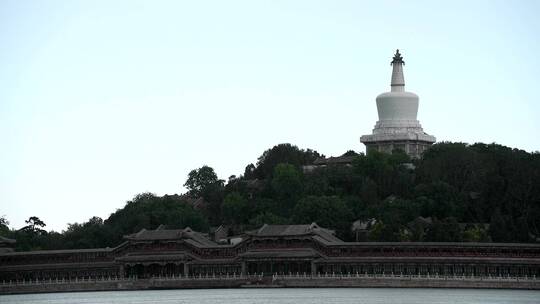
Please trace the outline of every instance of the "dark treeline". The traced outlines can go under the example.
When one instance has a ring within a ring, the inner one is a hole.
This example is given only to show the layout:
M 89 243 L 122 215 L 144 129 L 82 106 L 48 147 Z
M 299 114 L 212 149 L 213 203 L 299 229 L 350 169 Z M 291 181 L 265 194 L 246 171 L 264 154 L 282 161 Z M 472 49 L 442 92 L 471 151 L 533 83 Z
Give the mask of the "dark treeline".
M 44 231 L 44 222 L 34 216 L 27 221 L 28 225 L 18 230 L 9 229 L 6 218 L 0 219 L 0 235 L 17 239 L 17 250 L 108 247 L 117 246 L 124 235 L 144 229 L 154 229 L 162 224 L 170 228 L 190 227 L 195 230 L 207 232 L 222 224 L 231 227 L 231 234 L 265 224 L 299 224 L 315 222 L 324 227 L 334 229 L 343 240 L 377 241 L 506 242 L 533 242 L 539 239 L 540 215 L 540 155 L 493 144 L 438 143 L 432 146 L 420 160 L 410 160 L 404 152 L 396 151 L 392 154 L 373 153 L 367 156 L 348 151 L 346 156 L 356 156 L 351 166 L 337 165 L 320 167 L 305 173 L 302 166 L 310 165 L 322 155 L 312 150 L 303 150 L 289 144 L 280 144 L 264 152 L 255 164 L 248 164 L 243 175 L 229 177 L 227 182 L 219 179 L 211 167 L 205 166 L 191 171 L 184 185 L 189 191 L 182 195 L 168 195 L 161 197 L 148 193 L 139 194 L 105 220 L 94 217 L 83 223 L 70 224 L 62 233 Z

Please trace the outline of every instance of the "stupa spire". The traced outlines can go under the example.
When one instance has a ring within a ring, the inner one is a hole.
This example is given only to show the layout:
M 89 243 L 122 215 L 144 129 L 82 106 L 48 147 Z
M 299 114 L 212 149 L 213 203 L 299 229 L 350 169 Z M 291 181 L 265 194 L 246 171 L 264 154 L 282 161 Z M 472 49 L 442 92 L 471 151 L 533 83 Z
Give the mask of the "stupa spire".
M 391 64 L 393 67 L 392 75 L 391 80 L 391 91 L 394 92 L 403 92 L 405 84 L 404 79 L 403 70 L 403 66 L 405 63 L 399 51 L 399 49 L 397 49 L 392 61 Z

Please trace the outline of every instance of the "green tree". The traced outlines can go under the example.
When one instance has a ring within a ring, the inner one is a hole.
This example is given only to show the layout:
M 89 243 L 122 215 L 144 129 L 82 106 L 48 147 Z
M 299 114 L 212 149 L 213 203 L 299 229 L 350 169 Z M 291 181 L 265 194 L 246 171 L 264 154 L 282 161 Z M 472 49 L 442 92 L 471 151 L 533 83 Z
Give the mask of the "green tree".
M 327 168 L 320 169 L 323 173 L 328 183 L 328 187 L 327 192 L 331 195 L 337 195 L 342 196 L 349 195 L 357 193 L 357 187 L 361 182 L 363 178 L 359 175 L 354 173 L 353 169 L 347 166 L 337 165 L 329 165 Z
M 372 241 L 383 242 L 399 241 L 402 236 L 402 232 L 400 229 L 399 225 L 390 222 L 386 224 L 382 221 L 377 221 L 370 229 L 368 233 L 368 240 Z
M 388 154 L 374 151 L 367 155 L 361 155 L 356 158 L 353 163 L 354 172 L 365 178 L 369 178 L 377 185 L 378 197 L 383 199 L 391 195 L 407 195 L 413 183 L 413 176 L 403 164 L 411 162 L 409 158 L 404 152 L 397 151 L 393 154 Z
M 287 164 L 279 164 L 275 167 L 271 185 L 273 190 L 280 205 L 279 208 L 279 215 L 286 215 L 294 205 L 302 192 L 302 178 L 301 174 L 293 165 Z
M 381 219 L 386 223 L 390 223 L 402 225 L 405 225 L 412 221 L 420 215 L 418 202 L 397 198 L 391 197 L 382 202 L 380 205 L 376 206 L 376 214 L 372 213 L 369 217 L 377 217 Z
M 455 188 L 445 182 L 438 181 L 427 184 L 420 184 L 415 187 L 415 195 L 419 198 L 426 198 L 425 203 L 422 207 L 422 216 L 434 216 L 438 218 L 455 217 L 463 220 L 463 214 L 465 209 L 464 204 L 465 199 L 461 193 Z
M 489 234 L 492 240 L 496 242 L 507 242 L 511 241 L 510 229 L 509 228 L 506 220 L 503 216 L 499 208 L 497 208 L 493 214 L 491 218 L 489 229 Z
M 222 182 L 218 181 L 205 187 L 202 192 L 202 196 L 205 200 L 207 204 L 206 209 L 202 211 L 210 223 L 214 225 L 219 225 L 221 222 L 221 205 L 223 201 L 225 194 L 225 188 Z
M 367 155 L 361 155 L 354 160 L 353 165 L 355 170 L 363 176 L 367 176 L 377 182 L 377 184 L 382 184 L 381 181 L 391 174 L 392 166 L 389 161 L 389 155 L 381 152 L 374 151 Z
M 97 217 L 92 217 L 86 222 L 81 224 L 77 223 L 69 224 L 67 229 L 64 233 L 64 240 L 66 248 L 96 248 L 110 246 L 109 240 L 112 236 L 112 231 L 106 226 L 101 218 Z
M 359 154 L 352 150 L 349 150 L 342 155 L 343 156 L 358 156 Z
M 484 228 L 476 226 L 466 228 L 463 232 L 463 241 L 468 242 L 489 242 L 490 240 L 487 232 Z
M 421 242 L 425 241 L 426 232 L 427 228 L 426 225 L 420 222 L 416 221 L 414 221 L 410 227 L 408 229 L 410 233 L 408 236 L 408 241 Z
M 378 191 L 378 187 L 376 183 L 370 178 L 369 177 L 364 179 L 363 179 L 361 184 L 360 191 L 360 195 L 359 195 L 362 201 L 366 203 L 368 205 L 375 205 L 379 202 Z
M 208 187 L 218 184 L 223 185 L 224 181 L 219 179 L 213 168 L 206 165 L 200 168 L 196 169 L 189 172 L 188 177 L 184 185 L 189 191 L 189 194 L 195 197 L 203 196 Z
M 224 223 L 238 225 L 246 223 L 249 217 L 249 207 L 248 202 L 239 192 L 234 192 L 227 195 L 224 200 L 222 206 L 222 212 Z
M 5 218 L 7 217 L 4 216 L 0 217 L 0 236 L 5 236 L 9 233 L 10 229 L 9 228 L 9 221 Z
M 192 197 L 198 198 L 199 197 L 203 197 L 207 204 L 207 209 L 205 210 L 206 216 L 210 222 L 216 225 L 220 223 L 221 219 L 221 206 L 224 196 L 224 181 L 219 179 L 213 168 L 206 166 L 190 171 L 187 179 L 184 185 L 188 190 L 188 194 Z
M 462 233 L 458 223 L 455 218 L 447 218 L 443 220 L 434 219 L 433 224 L 429 228 L 426 234 L 426 241 L 439 242 L 462 242 Z
M 22 228 L 21 229 L 21 230 L 37 234 L 43 234 L 47 232 L 42 228 L 46 226 L 46 225 L 39 217 L 35 216 L 31 216 L 28 220 L 24 220 L 28 225 Z
M 196 210 L 179 196 L 168 196 L 160 197 L 150 193 L 138 194 L 133 200 L 127 202 L 124 208 L 118 210 L 109 217 L 104 223 L 107 228 L 112 230 L 113 237 L 110 238 L 111 245 L 115 245 L 122 240 L 122 236 L 136 232 L 142 229 L 154 229 L 162 224 L 171 229 L 176 229 L 188 227 L 188 226 L 197 231 L 207 231 L 209 225 L 206 217 L 198 210 Z
M 315 170 L 309 174 L 304 175 L 304 193 L 307 195 L 315 195 L 317 196 L 330 194 L 332 191 L 330 187 L 327 175 L 325 169 L 321 168 L 322 169 Z
M 367 219 L 370 215 L 368 211 L 368 206 L 364 201 L 359 198 L 361 197 L 350 195 L 352 196 L 346 196 L 342 198 L 345 202 L 348 208 L 352 213 L 353 218 L 354 220 L 359 219 Z
M 56 245 L 53 238 L 56 234 L 54 233 L 49 233 L 43 229 L 46 225 L 39 217 L 35 216 L 31 216 L 28 220 L 25 221 L 27 225 L 22 228 L 18 230 L 11 230 L 7 237 L 17 240 L 15 249 L 19 251 L 53 249 L 53 245 Z
M 271 177 L 274 172 L 274 168 L 279 164 L 283 163 L 287 163 L 293 166 L 299 171 L 303 165 L 311 164 L 318 158 L 325 156 L 321 155 L 316 151 L 308 149 L 306 150 L 300 149 L 296 146 L 286 143 L 277 145 L 270 149 L 265 151 L 259 158 L 255 168 L 248 166 L 246 169 L 245 176 L 249 175 L 254 178 L 265 179 Z M 249 174 L 248 169 L 250 170 L 254 174 Z
M 350 236 L 350 229 L 353 217 L 352 218 L 352 213 L 342 199 L 336 196 L 308 196 L 301 199 L 295 207 L 292 213 L 292 222 L 305 224 L 315 222 L 321 226 L 336 229 L 337 235 L 348 237 Z
M 251 164 L 247 165 L 244 171 L 244 178 L 249 179 L 256 179 L 257 177 L 256 172 L 256 168 L 254 164 L 250 163 Z
M 482 168 L 481 159 L 477 152 L 468 148 L 468 145 L 464 143 L 454 143 L 442 142 L 431 146 L 423 155 L 422 161 L 419 164 L 416 171 L 420 182 L 425 183 L 439 180 L 455 187 L 460 191 L 465 191 L 474 189 L 480 176 L 485 172 Z

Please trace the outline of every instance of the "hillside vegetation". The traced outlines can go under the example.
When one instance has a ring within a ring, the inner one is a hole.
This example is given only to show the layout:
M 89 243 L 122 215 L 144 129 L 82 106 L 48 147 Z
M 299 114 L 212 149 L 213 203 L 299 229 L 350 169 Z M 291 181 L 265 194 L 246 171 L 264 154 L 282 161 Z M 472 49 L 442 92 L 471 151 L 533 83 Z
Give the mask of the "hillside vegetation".
M 443 142 L 433 145 L 420 160 L 411 161 L 404 153 L 397 151 L 391 155 L 374 153 L 367 156 L 349 151 L 345 155 L 356 156 L 351 166 L 336 165 L 318 168 L 308 173 L 302 167 L 311 164 L 322 155 L 312 150 L 304 150 L 289 144 L 280 144 L 264 152 L 255 164 L 249 164 L 242 175 L 230 177 L 227 182 L 219 179 L 211 167 L 206 166 L 190 171 L 184 185 L 189 191 L 182 195 L 157 196 L 150 193 L 139 194 L 104 220 L 95 216 L 83 223 L 70 224 L 62 233 L 44 231 L 45 223 L 36 216 L 29 218 L 27 226 L 19 230 L 9 229 L 7 219 L 1 218 L 0 235 L 17 239 L 17 250 L 106 247 L 119 245 L 123 235 L 133 233 L 143 228 L 154 229 L 162 224 L 170 228 L 182 228 L 188 226 L 195 230 L 206 232 L 222 224 L 231 228 L 231 235 L 265 224 L 296 224 L 316 222 L 322 226 L 336 230 L 338 236 L 345 240 L 375 241 L 508 242 L 535 242 L 540 235 L 540 155 L 495 144 L 468 144 Z M 353 232 L 351 228 L 354 221 L 363 228 Z

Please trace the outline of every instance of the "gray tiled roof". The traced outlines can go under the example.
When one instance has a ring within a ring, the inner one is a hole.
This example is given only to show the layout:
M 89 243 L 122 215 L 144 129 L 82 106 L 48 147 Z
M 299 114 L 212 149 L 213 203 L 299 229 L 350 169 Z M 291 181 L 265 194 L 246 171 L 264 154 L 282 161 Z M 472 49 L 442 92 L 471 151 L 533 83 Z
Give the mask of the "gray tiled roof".
M 339 156 L 339 157 L 319 158 L 315 160 L 313 164 L 315 165 L 319 165 L 338 164 L 351 164 L 353 161 L 357 156 Z
M 263 237 L 295 236 L 306 235 L 312 235 L 315 239 L 315 235 L 325 243 L 333 244 L 338 243 L 343 243 L 343 241 L 338 238 L 334 236 L 334 231 L 327 229 L 319 227 L 316 223 L 305 225 L 268 225 L 266 224 L 257 230 L 247 232 L 248 235 Z
M 182 237 L 182 230 L 149 230 L 143 229 L 136 233 L 128 235 L 124 238 L 132 240 L 158 240 L 177 239 Z
M 209 239 L 203 234 L 192 230 L 188 227 L 184 229 L 164 229 L 160 227 L 155 230 L 149 230 L 143 229 L 136 233 L 124 236 L 128 240 L 140 241 L 159 240 L 177 240 L 182 239 L 191 240 L 193 244 L 197 245 L 208 246 L 213 246 L 218 245 Z
M 321 229 L 317 231 L 317 236 L 323 239 L 329 244 L 345 243 L 343 241 L 335 236 L 334 237 L 333 231 L 331 231 L 327 229 L 321 228 Z
M 16 243 L 16 240 L 7 238 L 5 237 L 0 236 L 0 244 L 12 244 Z
M 260 229 L 256 230 L 255 234 L 258 236 L 282 236 L 303 235 L 309 233 L 309 225 L 268 225 L 264 224 Z
M 240 256 L 248 258 L 304 258 L 317 257 L 320 255 L 311 249 L 296 249 L 292 250 L 282 249 L 280 250 L 259 250 L 249 251 L 245 253 L 240 254 Z
M 131 262 L 136 261 L 134 262 L 153 261 L 159 261 L 180 260 L 186 258 L 186 254 L 182 253 L 177 253 L 175 254 L 168 254 L 158 255 L 160 254 L 152 255 L 129 255 L 117 258 L 118 261 L 127 262 Z
M 39 255 L 62 254 L 68 254 L 91 253 L 105 253 L 110 252 L 115 248 L 96 248 L 92 249 L 73 249 L 51 250 L 46 250 L 26 251 L 6 253 L 6 255 L 14 256 L 23 255 Z

